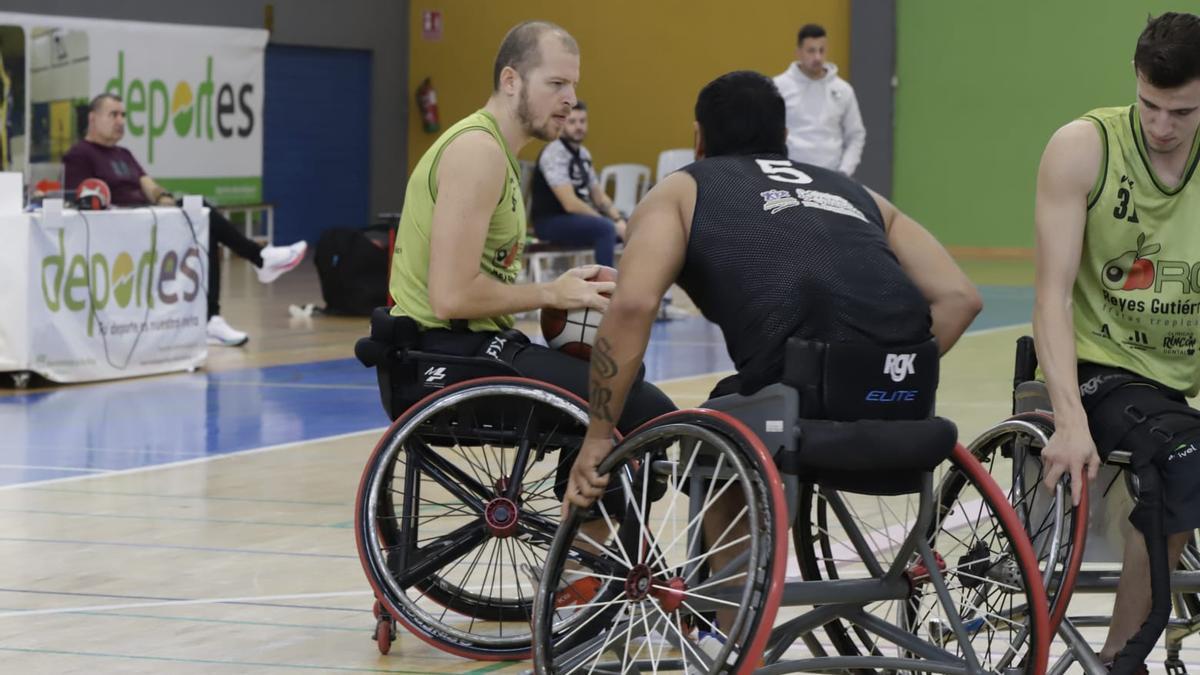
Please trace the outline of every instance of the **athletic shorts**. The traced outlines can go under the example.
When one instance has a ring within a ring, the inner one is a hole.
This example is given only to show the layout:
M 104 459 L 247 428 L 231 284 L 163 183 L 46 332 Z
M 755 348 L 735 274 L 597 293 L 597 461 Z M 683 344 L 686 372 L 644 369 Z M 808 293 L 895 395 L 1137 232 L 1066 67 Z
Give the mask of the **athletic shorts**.
M 1154 424 L 1171 430 L 1171 439 L 1162 439 L 1160 452 L 1166 452 L 1163 473 L 1166 533 L 1186 532 L 1200 527 L 1200 417 L 1187 403 L 1182 394 L 1147 381 L 1126 384 L 1107 391 L 1088 392 L 1088 382 L 1119 370 L 1082 362 L 1079 367 L 1079 379 L 1083 404 L 1088 413 L 1089 426 L 1099 454 L 1103 460 L 1114 450 L 1131 450 L 1129 431 L 1137 425 L 1128 412 L 1130 407 L 1158 421 Z

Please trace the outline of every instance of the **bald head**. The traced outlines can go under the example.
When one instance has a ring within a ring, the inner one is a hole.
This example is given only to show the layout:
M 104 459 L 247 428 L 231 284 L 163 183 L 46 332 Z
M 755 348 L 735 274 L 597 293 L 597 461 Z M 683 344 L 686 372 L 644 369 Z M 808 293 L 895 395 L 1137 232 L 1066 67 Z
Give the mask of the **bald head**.
M 554 23 L 543 21 L 526 21 L 512 28 L 503 39 L 494 64 L 493 77 L 493 91 L 499 91 L 502 70 L 507 67 L 511 67 L 525 79 L 528 72 L 542 63 L 543 57 L 542 45 L 545 40 L 557 40 L 568 52 L 577 56 L 579 52 L 578 44 L 568 32 Z

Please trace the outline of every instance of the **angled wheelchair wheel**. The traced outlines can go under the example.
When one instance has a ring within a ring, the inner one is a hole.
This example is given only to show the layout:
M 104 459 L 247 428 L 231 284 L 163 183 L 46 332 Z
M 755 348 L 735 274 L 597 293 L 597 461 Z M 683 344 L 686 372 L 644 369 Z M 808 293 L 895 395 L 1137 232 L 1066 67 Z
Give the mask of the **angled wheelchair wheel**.
M 364 469 L 356 505 L 356 537 L 361 562 L 374 591 L 391 615 L 415 635 L 442 650 L 468 658 L 490 660 L 527 658 L 530 651 L 532 603 L 548 548 L 558 526 L 560 503 L 554 492 L 559 458 L 578 449 L 588 422 L 583 401 L 556 387 L 523 378 L 483 378 L 448 387 L 412 406 L 386 431 Z
M 600 536 L 587 537 L 590 552 L 575 544 L 586 527 L 594 527 L 594 516 L 572 507 L 550 547 L 546 572 L 536 598 L 533 651 L 535 673 L 565 675 L 569 673 L 749 672 L 759 667 L 781 598 L 786 555 L 786 505 L 773 460 L 759 440 L 742 425 L 724 414 L 706 410 L 689 410 L 663 415 L 620 442 L 599 468 L 619 484 L 622 498 L 620 514 L 599 503 Z M 572 606 L 569 617 L 562 614 L 559 589 L 582 578 L 594 579 L 597 592 L 590 601 Z
M 1035 549 L 1050 604 L 1052 630 L 1056 631 L 1067 610 L 1082 561 L 1087 533 L 1088 491 L 1084 491 L 1080 506 L 1073 506 L 1064 480 L 1054 492 L 1041 487 L 1045 472 L 1039 455 L 1054 432 L 1053 418 L 1043 413 L 1030 412 L 1015 415 L 986 431 L 971 443 L 968 450 L 1006 492 L 1008 499 L 1021 520 Z
M 950 658 L 977 664 L 981 673 L 1045 673 L 1050 639 L 1045 596 L 1032 550 L 1019 521 L 996 484 L 960 445 L 951 460 L 937 471 L 936 512 L 923 537 L 932 550 L 937 569 L 932 569 L 915 553 L 900 561 L 904 539 L 918 525 L 919 494 L 867 495 L 848 493 L 811 484 L 802 486 L 794 537 L 801 574 L 807 580 L 878 578 L 900 567 L 910 589 L 906 598 L 869 603 L 863 609 L 868 614 L 917 637 L 924 644 L 885 639 L 886 632 L 866 621 L 835 620 L 824 625 L 824 636 L 808 635 L 809 650 L 825 649 L 844 656 L 875 657 L 875 664 L 890 658 L 908 666 L 853 669 L 857 673 L 896 672 L 927 672 L 911 665 L 913 659 Z M 931 665 L 928 672 L 944 672 Z

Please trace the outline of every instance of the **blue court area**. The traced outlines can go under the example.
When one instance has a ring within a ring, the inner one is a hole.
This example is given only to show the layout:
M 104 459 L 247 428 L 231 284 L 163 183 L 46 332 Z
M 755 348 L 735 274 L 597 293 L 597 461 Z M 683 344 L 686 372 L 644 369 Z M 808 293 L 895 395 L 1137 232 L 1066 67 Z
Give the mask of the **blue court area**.
M 0 397 L 0 486 L 132 469 L 317 439 L 382 427 L 389 423 L 379 402 L 374 373 L 351 358 L 291 365 L 155 377 Z M 648 380 L 661 381 L 732 370 L 718 328 L 700 317 L 656 324 L 645 361 Z M 982 286 L 986 309 L 970 329 L 976 331 L 1028 322 L 1033 300 L 1032 288 L 1009 286 Z

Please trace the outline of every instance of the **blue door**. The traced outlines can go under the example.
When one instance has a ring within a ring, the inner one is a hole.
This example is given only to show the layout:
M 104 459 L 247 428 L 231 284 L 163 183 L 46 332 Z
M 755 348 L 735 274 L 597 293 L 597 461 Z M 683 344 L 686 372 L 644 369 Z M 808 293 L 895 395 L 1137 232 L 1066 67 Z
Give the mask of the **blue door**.
M 364 226 L 370 224 L 369 196 L 371 77 L 372 64 L 370 51 L 269 45 L 266 52 L 265 75 L 263 186 L 264 200 L 275 205 L 275 244 L 288 244 L 304 238 L 313 247 L 323 229 L 339 226 Z

